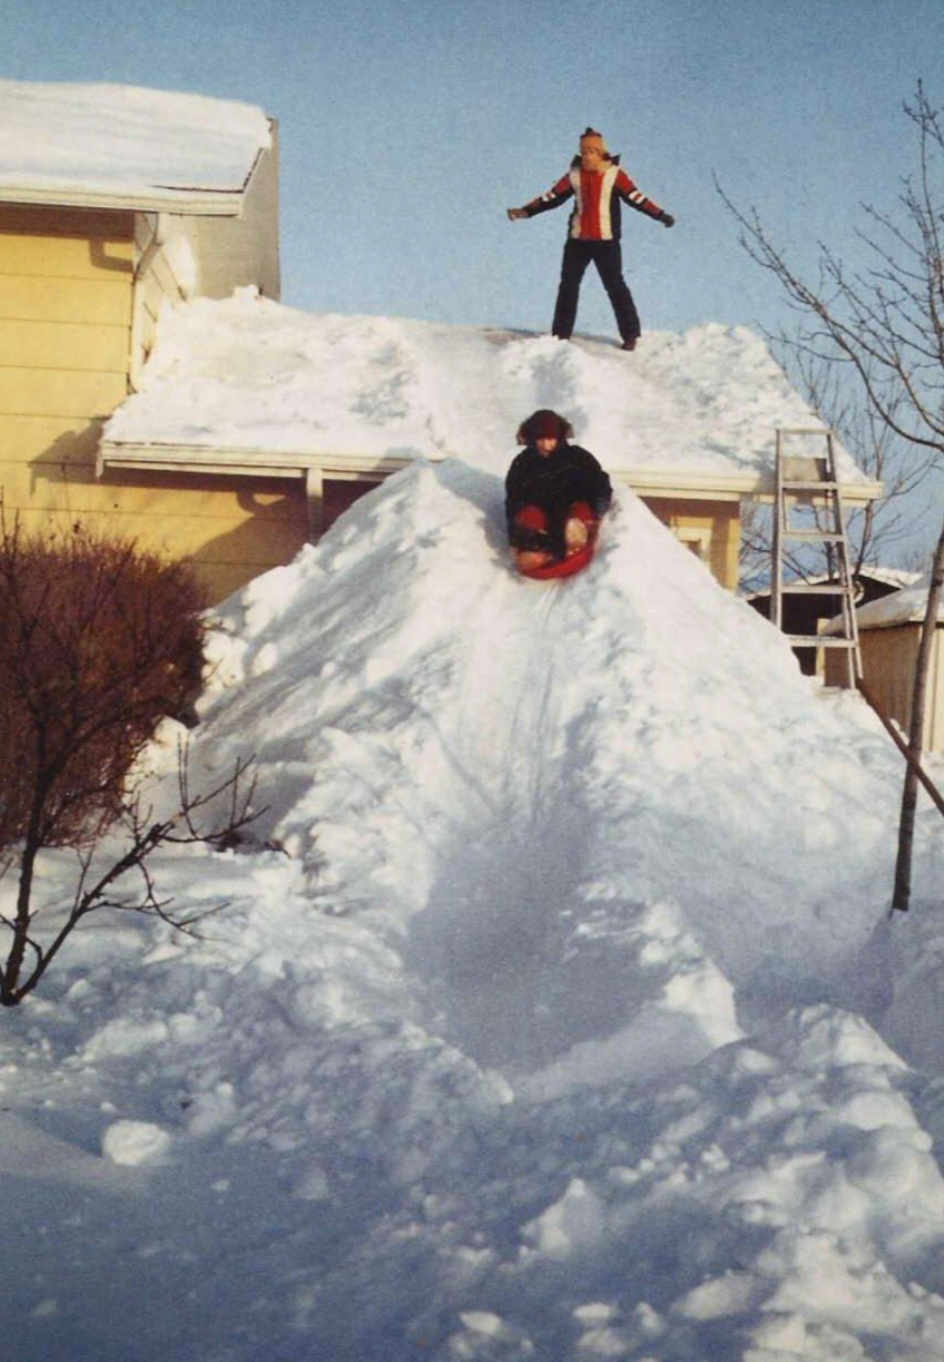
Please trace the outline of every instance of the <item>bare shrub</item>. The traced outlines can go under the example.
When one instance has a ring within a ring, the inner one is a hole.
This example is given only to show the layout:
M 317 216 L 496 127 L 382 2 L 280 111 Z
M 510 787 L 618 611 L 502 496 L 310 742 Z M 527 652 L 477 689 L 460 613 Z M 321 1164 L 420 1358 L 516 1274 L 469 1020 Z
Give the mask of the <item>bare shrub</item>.
M 77 524 L 65 532 L 29 536 L 0 514 L 0 839 L 0 861 L 19 870 L 14 916 L 0 919 L 13 935 L 6 962 L 0 969 L 0 1004 L 15 1004 L 34 987 L 76 923 L 97 907 L 133 907 L 158 913 L 179 926 L 158 899 L 145 866 L 146 858 L 164 841 L 220 841 L 252 818 L 242 767 L 208 795 L 191 795 L 181 766 L 181 810 L 172 820 L 148 825 L 134 791 L 126 788 L 130 769 L 163 716 L 182 716 L 199 690 L 204 642 L 203 594 L 190 568 Z M 33 931 L 32 889 L 37 855 L 50 847 L 74 847 L 80 852 L 79 883 L 64 926 L 45 945 Z M 128 840 L 118 857 L 88 882 L 93 850 L 108 829 L 121 820 Z M 220 827 L 200 830 L 193 817 L 225 790 L 232 795 Z M 136 867 L 144 875 L 143 890 L 131 901 L 115 892 L 116 881 Z M 32 971 L 23 977 L 27 950 L 32 952 Z

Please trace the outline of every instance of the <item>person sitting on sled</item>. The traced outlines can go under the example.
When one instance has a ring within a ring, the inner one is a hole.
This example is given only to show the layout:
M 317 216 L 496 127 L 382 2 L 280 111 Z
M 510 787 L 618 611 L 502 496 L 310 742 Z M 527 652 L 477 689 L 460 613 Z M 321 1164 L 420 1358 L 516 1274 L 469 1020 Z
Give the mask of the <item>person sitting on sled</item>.
M 671 228 L 676 220 L 644 195 L 619 165 L 619 157 L 609 155 L 602 134 L 588 126 L 580 140 L 580 151 L 571 164 L 570 170 L 543 195 L 520 207 L 506 210 L 510 220 L 528 218 L 557 207 L 574 197 L 576 203 L 571 213 L 551 334 L 566 341 L 571 337 L 575 325 L 581 280 L 592 260 L 613 307 L 624 350 L 634 350 L 642 329 L 633 299 L 622 273 L 620 237 L 620 201 Z
M 593 529 L 611 504 L 612 490 L 609 477 L 592 454 L 569 441 L 574 431 L 567 420 L 553 411 L 544 408 L 531 414 L 520 426 L 516 441 L 525 447 L 512 462 L 505 481 L 505 505 L 509 539 L 520 571 L 529 572 L 561 562 L 585 549 Z

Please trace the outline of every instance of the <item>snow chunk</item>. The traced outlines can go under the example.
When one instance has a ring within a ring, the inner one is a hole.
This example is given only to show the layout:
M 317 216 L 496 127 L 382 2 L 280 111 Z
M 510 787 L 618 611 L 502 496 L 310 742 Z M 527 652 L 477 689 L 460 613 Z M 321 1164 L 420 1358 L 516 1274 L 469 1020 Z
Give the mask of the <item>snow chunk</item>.
M 60 1312 L 58 1303 L 55 1298 L 45 1298 L 36 1304 L 30 1312 L 30 1317 L 36 1319 L 49 1319 L 57 1317 Z
M 859 1064 L 882 1065 L 899 1071 L 908 1066 L 878 1035 L 863 1017 L 839 1010 L 822 1003 L 796 1013 L 786 1034 L 791 1041 L 796 1061 L 811 1070 L 831 1066 L 847 1066 Z
M 116 1165 L 135 1166 L 159 1162 L 169 1149 L 172 1139 L 169 1133 L 152 1123 L 134 1120 L 120 1120 L 109 1126 L 102 1136 L 103 1155 Z
M 461 1311 L 459 1317 L 465 1332 L 453 1334 L 448 1341 L 448 1355 L 460 1362 L 471 1360 L 512 1362 L 534 1356 L 534 1347 L 524 1332 L 506 1323 L 500 1316 L 485 1310 Z
M 703 1283 L 690 1292 L 673 1306 L 678 1312 L 699 1320 L 711 1320 L 743 1312 L 769 1293 L 769 1286 L 751 1273 L 729 1271 L 722 1276 Z
M 594 1190 L 582 1179 L 576 1178 L 571 1181 L 561 1198 L 523 1228 L 524 1237 L 533 1245 L 533 1251 L 548 1258 L 565 1259 L 600 1243 L 604 1236 L 606 1216 L 604 1203 Z
M 166 1041 L 169 1033 L 167 1022 L 159 1018 L 116 1017 L 101 1027 L 86 1043 L 83 1049 L 84 1058 L 90 1062 L 97 1062 L 110 1057 L 121 1058 L 139 1055 Z

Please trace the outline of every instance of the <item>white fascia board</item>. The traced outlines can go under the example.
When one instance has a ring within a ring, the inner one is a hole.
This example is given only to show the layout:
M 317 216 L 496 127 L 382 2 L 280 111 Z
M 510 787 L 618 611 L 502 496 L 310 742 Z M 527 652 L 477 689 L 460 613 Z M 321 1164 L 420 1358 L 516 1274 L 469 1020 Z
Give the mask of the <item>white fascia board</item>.
M 280 451 L 259 448 L 183 445 L 102 440 L 96 465 L 99 476 L 108 468 L 146 468 L 248 476 L 300 476 L 309 469 L 349 476 L 360 473 L 386 475 L 409 466 L 415 460 L 411 457 L 356 453 L 338 453 L 306 450 Z M 722 475 L 651 468 L 610 470 L 614 480 L 642 496 L 735 502 L 750 498 L 769 499 L 773 496 L 773 478 L 753 475 Z M 882 495 L 882 484 L 874 482 L 843 483 L 843 499 L 846 504 L 862 505 Z M 432 453 L 426 457 L 436 462 L 446 456 Z
M 737 501 L 744 499 L 772 501 L 775 494 L 774 478 L 769 474 L 710 474 L 673 468 L 659 469 L 651 467 L 624 470 L 611 468 L 610 472 L 616 481 L 629 486 L 641 496 L 696 500 Z M 883 484 L 872 481 L 850 482 L 842 482 L 842 497 L 844 504 L 857 506 L 869 503 L 883 494 Z
M 0 203 L 121 210 L 145 212 L 166 212 L 188 216 L 239 217 L 242 211 L 244 196 L 266 149 L 259 148 L 242 185 L 232 189 L 183 188 L 152 186 L 123 190 L 98 189 L 75 186 L 71 188 L 26 184 L 18 185 L 0 184 Z
M 243 190 L 183 190 L 151 188 L 133 191 L 40 188 L 33 186 L 18 186 L 2 185 L 0 189 L 0 203 L 22 205 L 150 212 L 166 212 L 190 216 L 239 217 L 242 210 Z
M 298 477 L 313 469 L 341 475 L 366 474 L 388 475 L 408 466 L 415 461 L 409 457 L 340 453 L 314 453 L 310 451 L 278 451 L 240 447 L 206 446 L 202 447 L 152 443 L 117 442 L 101 441 L 97 457 L 97 476 L 112 468 L 139 469 L 145 468 L 256 477 Z

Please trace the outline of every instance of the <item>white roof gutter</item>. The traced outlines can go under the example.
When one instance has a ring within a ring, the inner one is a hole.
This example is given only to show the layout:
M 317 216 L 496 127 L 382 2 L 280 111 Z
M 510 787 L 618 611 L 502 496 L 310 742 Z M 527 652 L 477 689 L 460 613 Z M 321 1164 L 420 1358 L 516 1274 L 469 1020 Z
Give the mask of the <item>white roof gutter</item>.
M 198 186 L 186 187 L 151 185 L 122 188 L 97 188 L 78 184 L 0 183 L 0 203 L 146 212 L 161 212 L 179 214 L 184 216 L 237 217 L 241 215 L 245 192 L 266 149 L 260 147 L 242 184 L 236 188 L 216 190 Z
M 102 440 L 97 457 L 97 476 L 109 469 L 146 469 L 237 476 L 276 477 L 299 477 L 311 470 L 348 478 L 360 475 L 386 476 L 415 462 L 412 457 L 360 453 L 301 450 L 275 450 L 256 447 L 188 446 L 166 443 L 129 442 Z M 772 499 L 774 492 L 773 474 L 718 475 L 665 467 L 622 468 L 610 464 L 609 471 L 616 480 L 644 496 L 734 502 L 743 499 Z M 842 483 L 843 502 L 852 505 L 864 505 L 882 495 L 882 483 L 871 481 Z M 438 462 L 447 455 L 432 453 L 424 456 Z
M 150 187 L 137 190 L 117 190 L 82 188 L 44 188 L 28 185 L 0 185 L 0 202 L 14 204 L 150 212 L 169 212 L 191 216 L 236 217 L 240 215 L 244 190 L 184 190 Z

